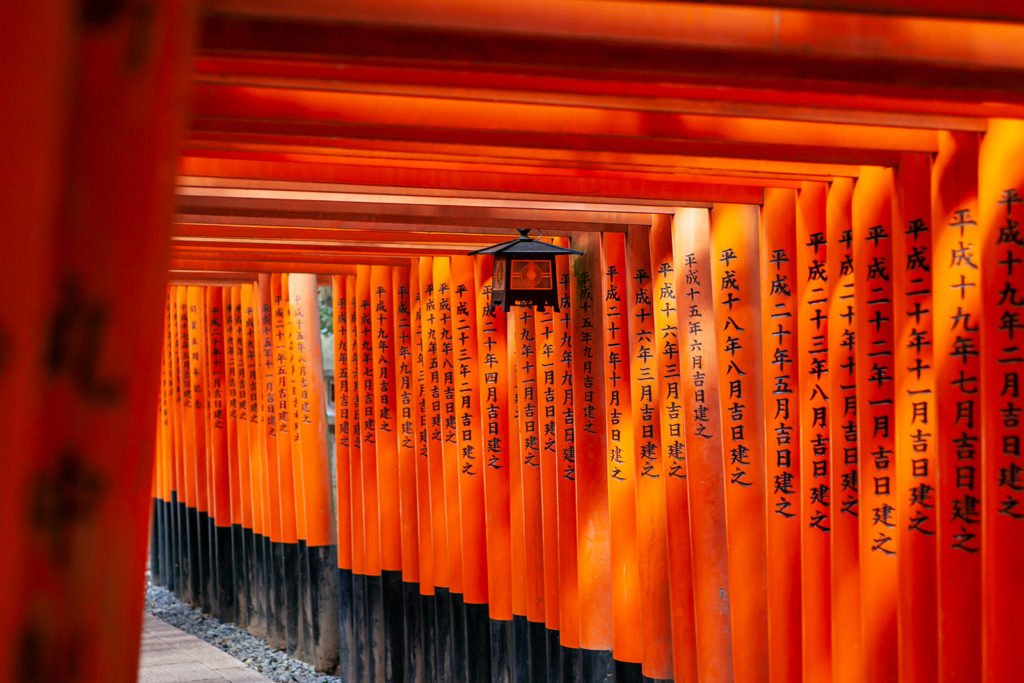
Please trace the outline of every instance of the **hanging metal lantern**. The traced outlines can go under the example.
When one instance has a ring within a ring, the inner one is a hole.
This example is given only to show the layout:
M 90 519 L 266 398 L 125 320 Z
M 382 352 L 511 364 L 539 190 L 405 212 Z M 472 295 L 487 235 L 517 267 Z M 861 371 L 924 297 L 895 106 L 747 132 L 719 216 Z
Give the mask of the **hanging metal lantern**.
M 530 238 L 528 228 L 520 228 L 520 238 L 471 252 L 470 255 L 494 255 L 491 303 L 491 310 L 501 307 L 506 313 L 510 306 L 532 306 L 543 312 L 549 304 L 557 313 L 560 309 L 557 288 L 557 271 L 556 256 L 572 254 L 581 256 L 582 252 L 553 245 Z

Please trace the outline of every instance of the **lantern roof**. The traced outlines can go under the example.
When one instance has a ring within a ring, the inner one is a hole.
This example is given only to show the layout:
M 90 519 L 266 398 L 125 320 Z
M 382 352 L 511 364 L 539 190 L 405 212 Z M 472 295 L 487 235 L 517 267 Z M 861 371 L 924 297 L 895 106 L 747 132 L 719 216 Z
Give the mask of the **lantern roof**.
M 564 255 L 571 254 L 582 255 L 581 251 L 570 249 L 539 241 L 528 236 L 529 228 L 519 228 L 520 237 L 512 240 L 469 252 L 469 255 L 524 255 L 531 256 Z

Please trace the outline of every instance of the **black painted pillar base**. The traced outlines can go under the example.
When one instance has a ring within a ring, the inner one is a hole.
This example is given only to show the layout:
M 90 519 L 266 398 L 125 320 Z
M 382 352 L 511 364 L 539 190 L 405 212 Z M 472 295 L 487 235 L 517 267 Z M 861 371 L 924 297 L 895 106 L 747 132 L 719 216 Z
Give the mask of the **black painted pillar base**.
M 218 581 L 222 571 L 217 550 L 217 530 L 216 523 L 212 514 L 207 514 L 207 536 L 206 551 L 209 562 L 209 568 L 207 574 L 207 585 L 210 607 L 210 615 L 217 616 L 221 611 L 219 599 Z
M 491 661 L 490 668 L 492 683 L 512 683 L 512 657 L 513 622 L 509 620 L 499 620 L 489 619 L 490 646 L 489 651 Z
M 615 675 L 615 664 L 611 650 L 592 650 L 580 648 L 580 652 L 582 676 L 580 680 L 588 683 L 613 680 Z
M 371 623 L 369 617 L 369 608 L 367 594 L 367 577 L 363 574 L 359 574 L 352 571 L 352 615 L 354 648 L 353 657 L 354 681 L 361 682 L 374 680 L 373 659 L 371 649 Z
M 201 581 L 200 566 L 200 548 L 198 522 L 198 511 L 194 508 L 186 507 L 187 541 L 188 567 L 187 602 L 193 606 L 198 606 L 200 602 Z
M 450 595 L 451 603 L 452 627 L 453 636 L 452 641 L 453 673 L 457 681 L 468 681 L 468 671 L 467 664 L 468 656 L 466 640 L 466 614 L 463 594 L 452 591 Z
M 565 683 L 575 683 L 582 680 L 581 658 L 579 649 L 560 646 L 561 652 L 562 672 L 562 676 L 561 680 Z
M 454 668 L 453 655 L 454 651 L 453 638 L 453 622 L 450 591 L 445 587 L 435 587 L 436 622 L 436 643 L 437 680 L 454 681 Z
M 616 683 L 639 683 L 643 680 L 642 669 L 642 665 L 639 663 L 626 662 L 615 660 L 615 677 Z
M 405 673 L 405 680 L 417 682 L 427 681 L 424 657 L 424 646 L 423 615 L 418 583 L 408 582 L 403 581 L 401 585 L 403 596 L 403 604 L 404 654 L 403 669 Z
M 525 615 L 513 614 L 511 650 L 513 680 L 517 683 L 530 683 L 531 679 L 529 636 L 529 624 Z
M 465 603 L 465 623 L 467 663 L 467 681 L 491 681 L 490 624 L 487 604 L 475 604 Z
M 265 548 L 264 537 L 252 530 L 250 537 L 250 547 L 252 551 L 250 558 L 251 571 L 250 580 L 250 618 L 248 630 L 252 634 L 264 640 L 267 639 L 266 604 Z
M 298 594 L 299 556 L 299 551 L 297 543 L 284 543 L 282 548 L 283 556 L 283 603 L 281 608 L 284 613 L 284 620 L 286 651 L 293 656 L 297 653 L 299 634 L 299 598 Z
M 437 601 L 435 595 L 420 593 L 419 598 L 422 617 L 422 649 L 426 681 L 433 681 L 440 680 L 437 657 L 438 648 L 437 643 Z
M 385 617 L 383 602 L 383 581 L 380 575 L 365 575 L 367 621 L 369 629 L 369 643 L 371 658 L 371 669 L 375 680 L 386 680 L 387 662 L 387 647 Z
M 205 512 L 196 510 L 197 547 L 198 573 L 198 588 L 196 597 L 199 608 L 207 614 L 213 614 L 211 571 L 212 572 L 210 547 L 211 537 L 210 538 L 211 521 L 209 515 Z
M 339 626 L 336 609 L 338 601 L 337 574 L 337 549 L 335 545 L 306 547 L 310 572 L 311 617 L 313 642 L 313 657 L 312 664 L 317 671 L 331 673 L 337 671 L 339 660 Z
M 641 680 L 645 683 L 671 683 L 675 680 L 672 678 L 666 679 L 658 678 L 654 678 L 643 675 Z
M 154 497 L 152 500 L 151 513 L 150 545 L 149 549 L 150 553 L 150 570 L 151 582 L 158 585 L 162 585 L 161 557 L 162 514 L 162 505 L 160 500 Z
M 246 628 L 248 624 L 249 604 L 249 567 L 247 547 L 248 530 L 236 523 L 232 528 L 232 559 L 234 574 L 236 599 L 235 604 L 235 624 L 242 628 Z
M 547 676 L 546 680 L 551 681 L 559 681 L 562 677 L 562 665 L 561 650 L 558 630 L 545 628 L 546 634 L 546 652 Z
M 295 656 L 305 662 L 312 663 L 314 648 L 312 624 L 312 611 L 309 561 L 306 541 L 301 539 L 298 542 L 298 581 L 295 587 L 298 600 L 298 636 Z
M 180 597 L 182 588 L 182 563 L 181 514 L 181 506 L 177 500 L 177 493 L 172 491 L 168 518 L 170 525 L 171 536 L 170 541 L 171 545 L 170 550 L 170 575 L 171 579 L 167 586 L 170 590 Z
M 543 622 L 528 621 L 528 634 L 531 681 L 547 680 L 548 669 L 547 664 L 547 628 Z
M 271 647 L 281 650 L 286 649 L 287 639 L 285 623 L 286 612 L 285 607 L 284 552 L 284 543 L 270 542 L 269 547 L 269 562 L 268 581 L 269 585 L 268 616 L 268 635 L 267 642 Z
M 339 656 L 338 675 L 344 681 L 355 681 L 355 649 L 353 611 L 353 582 L 351 569 L 336 569 L 337 577 L 337 618 L 339 626 L 338 652 Z
M 404 594 L 400 571 L 384 570 L 381 575 L 382 604 L 384 613 L 385 640 L 386 644 L 385 680 L 392 681 L 400 681 L 405 680 L 405 619 Z
M 222 621 L 233 621 L 235 617 L 235 596 L 234 562 L 232 554 L 232 528 L 228 526 L 216 526 L 214 536 L 215 555 L 217 559 L 217 572 L 215 581 L 218 612 L 217 617 Z

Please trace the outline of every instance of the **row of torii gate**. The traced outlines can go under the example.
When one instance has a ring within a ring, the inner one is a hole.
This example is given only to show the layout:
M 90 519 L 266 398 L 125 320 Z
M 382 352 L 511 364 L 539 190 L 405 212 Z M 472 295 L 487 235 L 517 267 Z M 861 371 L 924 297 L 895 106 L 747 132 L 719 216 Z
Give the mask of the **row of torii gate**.
M 148 2 L 8 4 L 0 8 L 6 81 L 0 118 L 5 303 L 0 308 L 0 425 L 9 455 L 0 502 L 0 535 L 12 549 L 0 572 L 0 680 L 133 680 L 147 547 L 158 580 L 319 664 L 361 678 L 629 678 L 723 680 L 1013 680 L 1022 654 L 1016 566 L 1022 533 L 1019 396 L 1024 118 L 1020 72 L 1024 13 L 1000 3 L 671 2 L 361 3 L 153 0 Z M 486 314 L 488 263 L 466 252 L 507 239 L 523 226 L 585 252 L 562 263 L 563 312 Z M 219 351 L 211 323 L 219 299 L 222 333 L 239 336 L 223 387 L 238 411 L 242 382 L 258 378 L 245 431 L 216 444 L 217 415 L 180 403 L 190 375 L 209 392 Z M 329 449 L 316 402 L 299 395 L 323 390 L 313 346 L 293 342 L 319 285 L 332 284 L 335 438 Z M 289 485 L 268 428 L 300 416 Z M 293 343 L 258 366 L 245 342 L 272 341 L 276 316 Z M 398 366 L 407 315 L 408 382 L 381 385 L 380 364 Z M 397 433 L 382 430 L 383 398 L 413 405 Z M 263 378 L 282 369 L 285 410 L 275 416 Z M 210 361 L 193 367 L 180 342 L 195 330 Z M 259 596 L 255 612 L 222 611 L 227 596 Z

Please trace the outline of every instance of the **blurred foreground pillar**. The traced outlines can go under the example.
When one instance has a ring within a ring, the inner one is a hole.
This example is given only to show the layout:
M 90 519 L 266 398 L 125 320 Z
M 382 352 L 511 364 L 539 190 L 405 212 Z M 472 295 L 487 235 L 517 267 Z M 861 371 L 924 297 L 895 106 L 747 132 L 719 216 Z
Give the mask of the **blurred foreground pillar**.
M 0 61 L 5 67 L 0 98 L 0 255 L 4 261 L 0 271 L 0 431 L 4 440 L 4 476 L 0 478 L 0 532 L 7 560 L 0 574 L 0 681 L 133 681 L 136 674 L 151 483 L 164 288 L 173 183 L 195 20 L 194 3 L 175 0 L 12 2 L 0 4 Z

